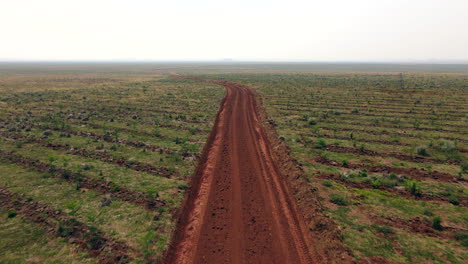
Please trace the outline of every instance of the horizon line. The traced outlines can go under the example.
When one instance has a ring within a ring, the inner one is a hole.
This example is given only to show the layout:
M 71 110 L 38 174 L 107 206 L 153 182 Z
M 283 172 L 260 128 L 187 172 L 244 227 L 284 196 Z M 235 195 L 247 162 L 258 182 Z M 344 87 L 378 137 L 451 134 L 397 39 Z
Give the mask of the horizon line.
M 240 60 L 230 59 L 208 60 L 135 60 L 131 59 L 87 60 L 29 60 L 7 59 L 0 59 L 0 64 L 17 63 L 15 64 L 26 63 L 94 63 L 98 64 L 103 63 L 140 63 L 144 64 L 159 63 L 181 63 L 185 64 L 190 63 L 219 64 L 240 64 L 244 63 L 249 64 L 407 64 L 411 65 L 412 64 L 441 65 L 445 64 L 468 65 L 468 59 L 452 60 L 441 60 L 437 59 L 421 60 L 378 60 L 374 61 L 368 60 L 338 60 L 334 61 L 332 60 L 328 61 L 298 60 Z

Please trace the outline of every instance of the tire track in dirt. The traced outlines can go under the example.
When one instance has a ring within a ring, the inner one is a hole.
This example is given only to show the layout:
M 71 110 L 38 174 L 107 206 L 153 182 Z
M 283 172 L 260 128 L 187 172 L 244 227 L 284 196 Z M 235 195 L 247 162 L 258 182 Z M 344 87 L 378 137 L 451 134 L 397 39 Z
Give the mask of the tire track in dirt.
M 308 231 L 301 214 L 299 214 L 295 200 L 289 190 L 288 184 L 276 165 L 272 156 L 273 151 L 265 131 L 260 122 L 259 108 L 254 93 L 247 86 L 221 81 L 210 81 L 225 87 L 227 92 L 217 116 L 215 124 L 206 145 L 186 199 L 184 211 L 180 218 L 173 242 L 165 258 L 165 263 L 318 263 L 319 258 L 310 241 Z

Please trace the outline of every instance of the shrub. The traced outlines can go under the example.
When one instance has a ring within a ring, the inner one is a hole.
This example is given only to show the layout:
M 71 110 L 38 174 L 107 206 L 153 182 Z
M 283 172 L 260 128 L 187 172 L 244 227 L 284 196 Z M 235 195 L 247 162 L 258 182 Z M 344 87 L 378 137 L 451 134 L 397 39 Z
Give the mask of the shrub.
M 84 164 L 83 166 L 83 170 L 87 171 L 92 169 L 95 167 L 91 165 Z
M 104 245 L 105 241 L 104 239 L 98 231 L 94 227 L 90 227 L 90 232 L 85 235 L 86 240 L 89 248 L 93 249 L 94 250 L 99 249 Z
M 382 185 L 388 187 L 393 187 L 397 185 L 395 181 L 391 179 L 385 178 L 380 178 L 375 181 L 378 186 Z
M 435 229 L 440 231 L 444 229 L 443 228 L 441 224 L 442 220 L 440 216 L 437 216 L 432 219 L 432 227 Z
M 361 144 L 359 148 L 360 151 L 363 152 L 365 151 L 365 144 Z
M 425 209 L 423 213 L 424 215 L 429 216 L 433 216 L 433 212 L 431 210 L 427 209 Z
M 367 176 L 367 171 L 368 170 L 364 169 L 360 171 L 359 174 L 360 177 L 367 177 L 368 175 Z
M 437 145 L 437 146 L 441 151 L 448 152 L 456 150 L 456 146 L 455 145 L 452 141 L 444 140 L 440 140 Z
M 325 180 L 322 182 L 322 186 L 323 185 L 327 187 L 332 187 L 333 186 L 333 182 L 329 180 Z
M 314 119 L 309 119 L 308 121 L 308 125 L 312 126 L 317 124 L 316 120 Z
M 76 220 L 72 218 L 72 219 L 63 222 L 59 222 L 57 229 L 57 234 L 58 232 L 59 236 L 66 237 L 72 235 L 74 232 L 74 226 L 75 226 L 77 222 Z
M 448 199 L 449 202 L 454 205 L 459 205 L 459 200 L 457 196 L 455 195 L 450 195 Z
M 454 235 L 457 240 L 459 240 L 464 247 L 468 247 L 468 233 L 466 232 L 456 232 L 458 233 L 454 233 L 456 234 Z
M 155 126 L 153 130 L 153 135 L 157 137 L 160 136 L 161 136 L 161 132 L 160 131 L 159 126 Z
M 52 176 L 52 174 L 50 173 L 45 173 L 40 176 L 45 179 L 53 177 Z
M 349 164 L 348 160 L 343 160 L 342 163 L 343 168 L 344 167 L 348 167 L 349 165 Z
M 388 226 L 379 225 L 375 225 L 373 226 L 376 231 L 385 235 L 393 234 L 395 232 L 394 229 Z
M 189 188 L 190 187 L 186 184 L 179 184 L 178 187 L 178 189 L 183 190 L 185 190 Z
M 420 188 L 416 182 L 411 182 L 409 183 L 409 187 L 410 193 L 414 196 L 418 197 L 422 196 L 422 194 Z
M 16 217 L 17 213 L 17 212 L 13 210 L 9 210 L 7 214 L 7 215 L 8 218 L 12 218 Z
M 48 158 L 48 162 L 51 164 L 57 160 L 57 157 L 53 156 L 54 155 L 49 155 Z
M 112 182 L 109 182 L 109 186 L 111 194 L 112 193 L 119 192 L 120 190 L 120 186 L 119 186 L 116 184 Z
M 331 202 L 338 205 L 345 206 L 349 204 L 349 203 L 346 197 L 342 195 L 334 193 L 332 194 L 330 194 L 330 202 Z
M 464 173 L 468 172 L 468 162 L 462 162 L 460 166 L 461 168 L 461 172 Z
M 61 175 L 63 179 L 66 179 L 67 180 L 71 178 L 72 174 L 73 173 L 69 170 L 64 170 Z
M 463 158 L 459 151 L 458 151 L 454 142 L 446 140 L 441 140 L 437 142 L 436 148 L 444 153 L 448 160 L 449 159 L 459 160 L 463 159 Z
M 416 153 L 419 155 L 424 156 L 430 156 L 429 154 L 426 146 L 418 146 L 416 149 Z
M 21 141 L 17 141 L 15 144 L 16 148 L 22 148 L 25 143 L 26 142 Z
M 329 159 L 329 154 L 325 152 L 321 151 L 318 155 L 322 160 L 328 161 Z
M 320 149 L 326 147 L 327 144 L 325 140 L 321 138 L 320 138 L 318 139 L 317 140 L 316 145 L 315 147 Z
M 357 108 L 353 108 L 351 112 L 351 113 L 355 114 L 359 113 L 359 110 Z

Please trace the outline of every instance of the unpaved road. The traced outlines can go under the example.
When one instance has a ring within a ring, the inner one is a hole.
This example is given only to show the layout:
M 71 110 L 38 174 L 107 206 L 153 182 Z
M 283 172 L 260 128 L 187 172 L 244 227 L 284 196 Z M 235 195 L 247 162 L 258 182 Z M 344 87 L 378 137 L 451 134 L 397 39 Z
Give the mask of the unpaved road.
M 297 210 L 295 201 L 289 191 L 288 186 L 273 161 L 271 148 L 264 130 L 260 124 L 259 105 L 255 99 L 255 94 L 247 86 L 221 81 L 211 81 L 226 87 L 226 95 L 222 103 L 214 126 L 195 175 L 173 243 L 165 259 L 166 263 L 303 263 L 317 263 L 308 238 L 305 224 Z

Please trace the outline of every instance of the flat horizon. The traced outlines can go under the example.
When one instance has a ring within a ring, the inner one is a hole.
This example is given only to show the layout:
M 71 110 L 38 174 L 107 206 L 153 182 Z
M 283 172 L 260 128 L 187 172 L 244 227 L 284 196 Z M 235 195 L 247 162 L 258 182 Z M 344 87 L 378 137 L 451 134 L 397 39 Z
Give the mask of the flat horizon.
M 229 60 L 154 60 L 83 60 L 0 60 L 0 64 L 15 63 L 144 63 L 142 64 L 150 63 L 164 63 L 162 64 L 181 63 L 187 64 L 194 63 L 221 64 L 240 64 L 244 63 L 249 64 L 405 64 L 412 65 L 410 64 L 429 65 L 447 64 L 458 65 L 468 65 L 468 60 L 405 60 L 371 61 L 365 60 L 345 61 L 347 60 L 339 61 L 320 61 L 306 60 L 302 61 L 298 60 Z

